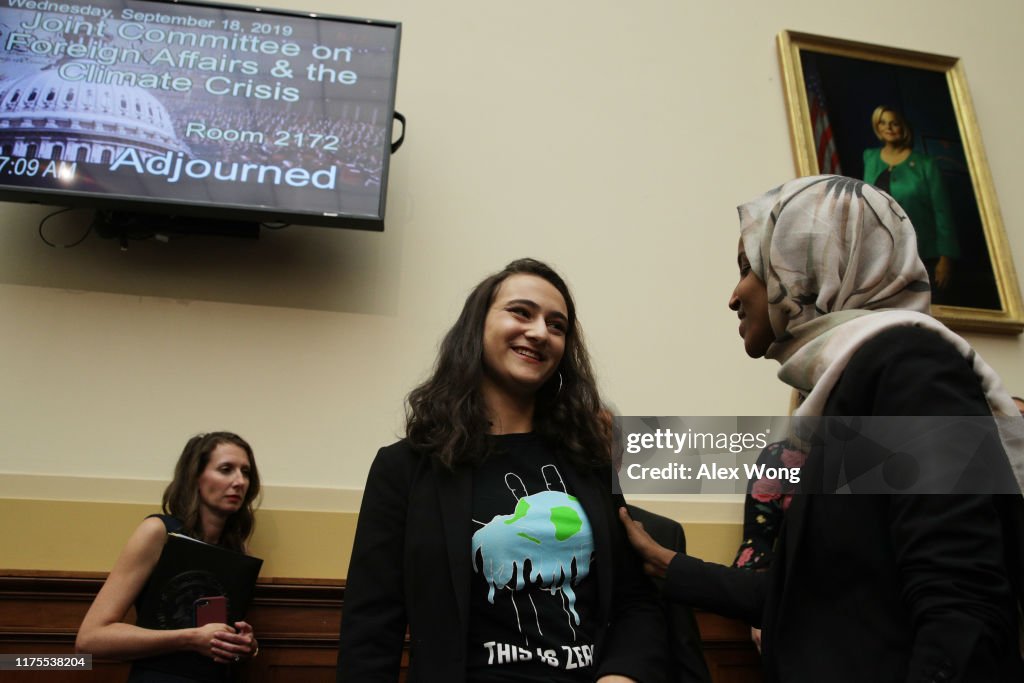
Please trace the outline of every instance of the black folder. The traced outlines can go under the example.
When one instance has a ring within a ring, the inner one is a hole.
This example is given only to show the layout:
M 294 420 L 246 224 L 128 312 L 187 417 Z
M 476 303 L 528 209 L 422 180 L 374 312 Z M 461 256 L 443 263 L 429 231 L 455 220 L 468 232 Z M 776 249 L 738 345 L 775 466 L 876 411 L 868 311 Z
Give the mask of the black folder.
M 203 542 L 171 532 L 144 591 L 144 598 L 138 609 L 137 625 L 147 628 L 164 630 L 193 627 L 193 603 L 200 598 L 221 595 L 227 598 L 228 622 L 232 627 L 234 622 L 243 620 L 248 609 L 263 560 Z

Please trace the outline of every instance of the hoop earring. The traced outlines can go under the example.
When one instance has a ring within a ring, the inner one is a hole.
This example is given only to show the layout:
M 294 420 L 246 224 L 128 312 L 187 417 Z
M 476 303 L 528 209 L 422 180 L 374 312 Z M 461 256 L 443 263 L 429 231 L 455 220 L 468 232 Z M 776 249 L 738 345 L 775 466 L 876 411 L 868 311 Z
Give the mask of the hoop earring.
M 562 374 L 559 369 L 558 374 L 559 384 L 558 389 L 556 392 L 556 396 L 560 395 L 561 392 L 563 387 L 563 379 Z

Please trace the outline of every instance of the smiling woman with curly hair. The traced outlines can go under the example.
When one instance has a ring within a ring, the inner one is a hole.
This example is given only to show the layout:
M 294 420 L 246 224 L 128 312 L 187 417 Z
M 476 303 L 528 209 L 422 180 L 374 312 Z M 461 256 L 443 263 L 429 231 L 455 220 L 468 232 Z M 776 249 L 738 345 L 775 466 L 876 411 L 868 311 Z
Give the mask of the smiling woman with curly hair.
M 459 683 L 556 681 L 653 682 L 666 680 L 666 628 L 653 591 L 614 514 L 622 498 L 611 495 L 611 429 L 599 418 L 601 406 L 570 290 L 556 271 L 534 259 L 520 259 L 476 285 L 458 319 L 444 338 L 432 376 L 408 396 L 406 439 L 378 451 L 368 476 L 348 574 L 337 671 L 338 682 L 396 681 L 406 630 L 410 639 L 409 681 Z

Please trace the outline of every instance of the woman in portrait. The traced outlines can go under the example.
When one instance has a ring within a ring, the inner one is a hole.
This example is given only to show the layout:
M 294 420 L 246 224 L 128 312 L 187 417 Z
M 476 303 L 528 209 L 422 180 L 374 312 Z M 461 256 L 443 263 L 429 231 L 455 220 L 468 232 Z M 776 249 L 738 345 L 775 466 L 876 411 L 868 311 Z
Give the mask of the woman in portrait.
M 913 149 L 913 138 L 910 125 L 899 111 L 885 104 L 875 108 L 871 118 L 872 128 L 883 147 L 865 149 L 864 154 L 864 180 L 894 197 L 907 213 L 915 229 L 919 254 L 927 269 L 933 291 L 939 293 L 949 285 L 953 270 L 953 261 L 959 257 L 959 243 L 948 199 L 942 182 L 940 170 L 932 157 Z
M 122 622 L 130 607 L 142 605 L 148 591 L 157 589 L 148 582 L 171 531 L 242 553 L 254 526 L 253 503 L 261 487 L 251 446 L 240 437 L 227 431 L 196 435 L 187 442 L 176 464 L 174 478 L 163 494 L 163 514 L 148 516 L 132 534 L 82 622 L 76 641 L 77 651 L 101 657 L 133 661 L 129 683 L 188 683 L 194 681 L 215 682 L 231 680 L 230 664 L 255 656 L 259 648 L 250 625 L 242 620 L 233 624 L 213 623 L 198 627 L 161 630 L 145 628 Z
M 660 547 L 622 511 L 621 516 L 650 573 L 665 576 L 666 591 L 676 599 L 761 626 L 765 680 L 787 682 L 1024 681 L 1024 668 L 1018 648 L 1018 613 L 1024 569 L 1021 534 L 1024 506 L 1020 492 L 1024 471 L 1019 440 L 1021 420 L 995 372 L 959 337 L 929 315 L 929 294 L 924 267 L 915 250 L 911 224 L 892 198 L 857 180 L 835 176 L 814 176 L 791 181 L 740 207 L 739 281 L 730 298 L 747 354 L 780 362 L 779 376 L 803 398 L 795 413 L 798 418 L 841 416 L 981 416 L 979 422 L 999 431 L 988 443 L 994 458 L 984 463 L 990 484 L 956 495 L 869 494 L 834 495 L 824 483 L 822 443 L 812 440 L 801 474 L 802 495 L 795 495 L 784 515 L 773 562 L 766 574 L 706 563 Z M 861 452 L 850 448 L 843 463 L 856 466 Z M 965 457 L 964 474 L 977 474 L 974 460 Z M 943 456 L 944 440 L 936 440 L 934 454 Z
M 548 681 L 652 682 L 666 680 L 666 628 L 654 595 L 615 515 L 622 499 L 611 494 L 611 429 L 600 417 L 601 405 L 572 297 L 564 280 L 545 263 L 522 258 L 479 283 L 467 297 L 459 318 L 445 336 L 432 375 L 408 396 L 405 439 L 379 450 L 368 475 L 347 578 L 337 670 L 338 682 L 396 681 L 407 628 L 410 649 L 409 682 Z

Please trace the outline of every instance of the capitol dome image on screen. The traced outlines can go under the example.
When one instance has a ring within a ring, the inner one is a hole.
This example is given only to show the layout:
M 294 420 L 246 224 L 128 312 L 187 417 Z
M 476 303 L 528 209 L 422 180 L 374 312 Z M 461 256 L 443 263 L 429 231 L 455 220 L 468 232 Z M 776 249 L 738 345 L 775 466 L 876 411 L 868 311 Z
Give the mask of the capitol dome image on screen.
M 142 158 L 168 152 L 188 151 L 176 136 L 170 115 L 162 103 L 142 88 L 120 85 L 65 81 L 58 76 L 57 69 L 52 67 L 0 82 L 0 155 L 85 163 L 108 164 L 129 148 L 137 150 Z

